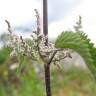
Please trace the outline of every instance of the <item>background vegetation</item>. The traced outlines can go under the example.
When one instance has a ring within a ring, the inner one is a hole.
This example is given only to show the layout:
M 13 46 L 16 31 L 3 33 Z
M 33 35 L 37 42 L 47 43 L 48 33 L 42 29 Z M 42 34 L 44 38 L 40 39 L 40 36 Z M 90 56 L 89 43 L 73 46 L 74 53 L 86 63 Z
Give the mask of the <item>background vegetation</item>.
M 21 67 L 21 71 L 19 75 L 18 76 L 17 71 L 14 67 L 12 70 L 12 66 L 19 62 L 18 61 L 17 57 L 11 57 L 10 54 L 12 50 L 10 47 L 7 47 L 7 43 L 4 43 L 4 44 L 0 51 L 0 96 L 45 96 L 45 89 L 44 80 L 43 71 L 42 67 L 41 66 L 37 64 L 37 68 L 36 66 L 34 70 L 34 66 L 31 62 L 31 60 L 32 59 L 24 57 L 26 58 L 24 62 L 22 62 L 24 66 Z M 53 69 L 55 70 L 51 70 L 52 78 L 51 76 L 52 86 L 52 90 L 53 96 L 96 96 L 96 83 L 89 71 L 90 70 L 84 69 L 83 69 L 75 67 L 72 67 L 68 70 L 59 70 L 56 68 Z M 41 68 L 40 70 L 38 73 L 38 68 Z M 95 47 L 94 50 L 93 54 L 96 50 Z M 30 45 L 30 41 L 29 39 L 29 43 Z M 2 42 L 2 37 L 1 40 Z M 95 59 L 95 54 L 94 57 Z M 3 39 L 4 41 L 4 38 Z

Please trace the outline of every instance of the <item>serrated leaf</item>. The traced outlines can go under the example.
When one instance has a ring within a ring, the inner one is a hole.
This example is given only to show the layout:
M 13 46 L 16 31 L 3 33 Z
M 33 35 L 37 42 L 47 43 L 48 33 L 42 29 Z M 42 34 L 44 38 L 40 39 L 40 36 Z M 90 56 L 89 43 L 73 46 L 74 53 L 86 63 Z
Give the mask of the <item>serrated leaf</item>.
M 93 56 L 91 51 L 93 50 L 91 50 L 93 46 L 93 43 L 90 43 L 90 39 L 86 38 L 88 37 L 85 33 L 81 32 L 75 32 L 77 33 L 70 32 L 66 31 L 68 32 L 62 32 L 61 35 L 59 35 L 56 41 L 55 46 L 57 48 L 68 48 L 72 49 L 77 52 L 84 58 L 85 62 L 92 73 L 94 76 L 96 80 L 96 66 L 95 68 L 96 65 L 94 63 L 94 58 L 91 57 Z

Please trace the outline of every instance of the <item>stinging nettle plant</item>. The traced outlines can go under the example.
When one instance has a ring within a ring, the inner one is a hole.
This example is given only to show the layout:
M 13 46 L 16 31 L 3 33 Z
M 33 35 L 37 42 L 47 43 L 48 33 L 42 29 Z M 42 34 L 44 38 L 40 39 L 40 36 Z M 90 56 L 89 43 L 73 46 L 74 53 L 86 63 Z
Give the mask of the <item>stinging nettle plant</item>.
M 22 36 L 13 35 L 15 34 L 12 31 L 11 25 L 10 25 L 9 21 L 5 20 L 8 26 L 8 30 L 10 35 L 10 45 L 13 49 L 11 55 L 24 56 L 30 57 L 33 61 L 37 61 L 39 63 L 37 64 L 42 63 L 44 66 L 45 78 L 46 92 L 46 96 L 52 96 L 51 88 L 50 75 L 50 66 L 51 64 L 55 64 L 58 68 L 60 68 L 59 64 L 61 60 L 62 60 L 68 57 L 68 58 L 72 58 L 71 53 L 69 49 L 71 49 L 79 53 L 84 59 L 88 67 L 92 73 L 96 80 L 96 62 L 94 60 L 94 54 L 91 49 L 93 48 L 93 45 L 87 37 L 88 36 L 81 31 L 82 25 L 82 19 L 80 15 L 79 20 L 74 27 L 75 28 L 75 32 L 67 31 L 61 33 L 58 37 L 54 44 L 48 41 L 48 33 L 47 16 L 47 1 L 45 0 L 43 2 L 44 9 L 43 7 L 43 33 L 41 32 L 40 25 L 40 17 L 38 12 L 35 8 L 36 17 L 37 21 L 35 22 L 37 23 L 36 30 L 32 32 L 31 39 L 32 37 L 32 46 L 29 46 L 23 38 Z M 20 63 L 17 69 L 20 69 L 18 70 L 19 72 L 21 68 L 20 67 L 22 66 L 21 63 Z
M 25 41 L 22 36 L 18 36 L 12 32 L 12 29 L 10 24 L 9 21 L 5 20 L 6 24 L 7 22 L 8 28 L 8 29 L 10 37 L 10 42 L 9 47 L 10 45 L 13 49 L 13 50 L 10 55 L 12 56 L 16 55 L 15 56 L 26 56 L 30 58 L 34 61 L 38 61 L 36 62 L 41 63 L 44 65 L 45 72 L 45 76 L 46 90 L 47 96 L 51 96 L 50 78 L 50 65 L 51 63 L 55 65 L 60 69 L 59 62 L 63 59 L 68 58 L 66 57 L 72 58 L 71 53 L 70 55 L 69 49 L 65 48 L 67 49 L 56 48 L 55 46 L 56 45 L 50 42 L 48 42 L 47 46 L 45 45 L 46 39 L 47 39 L 45 35 L 41 33 L 40 28 L 40 22 L 39 22 L 40 20 L 39 15 L 37 10 L 35 9 L 36 16 L 37 20 L 37 30 L 32 32 L 31 36 L 32 40 L 32 46 L 29 46 Z M 16 71 L 19 71 L 19 73 L 21 68 L 20 67 L 22 66 L 20 63 L 17 69 L 20 69 Z M 18 58 L 22 59 L 20 57 Z

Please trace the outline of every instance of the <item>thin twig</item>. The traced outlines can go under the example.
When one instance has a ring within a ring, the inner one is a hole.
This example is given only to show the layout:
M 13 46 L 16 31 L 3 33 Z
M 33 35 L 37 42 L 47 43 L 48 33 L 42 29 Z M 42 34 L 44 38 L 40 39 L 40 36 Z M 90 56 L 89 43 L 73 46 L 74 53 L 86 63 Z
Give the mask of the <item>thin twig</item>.
M 8 30 L 10 34 L 12 33 L 11 28 L 11 26 L 8 20 L 5 20 L 5 22 L 6 22 L 8 26 Z
M 48 62 L 47 64 L 49 67 L 53 59 L 57 52 L 57 50 L 55 50 Z

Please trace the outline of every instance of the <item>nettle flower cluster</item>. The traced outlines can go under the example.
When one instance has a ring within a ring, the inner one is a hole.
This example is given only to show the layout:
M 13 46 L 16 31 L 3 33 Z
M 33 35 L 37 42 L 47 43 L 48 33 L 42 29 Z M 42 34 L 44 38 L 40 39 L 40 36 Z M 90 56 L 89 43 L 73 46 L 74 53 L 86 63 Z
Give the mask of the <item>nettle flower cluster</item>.
M 39 62 L 39 63 L 41 62 L 45 64 L 48 62 L 49 62 L 49 61 L 52 56 L 54 52 L 56 53 L 52 61 L 51 62 L 59 67 L 59 65 L 58 65 L 62 59 L 66 58 L 67 57 L 73 58 L 72 57 L 70 53 L 70 50 L 68 49 L 59 49 L 55 48 L 55 44 L 50 42 L 49 41 L 47 46 L 45 46 L 46 39 L 48 39 L 48 37 L 41 33 L 40 26 L 40 18 L 37 10 L 35 8 L 36 18 L 37 19 L 36 22 L 37 24 L 36 31 L 33 31 L 31 35 L 32 40 L 32 44 L 31 46 L 27 44 L 25 40 L 24 40 L 22 36 L 19 36 L 13 33 L 12 30 L 12 29 L 9 22 L 6 19 L 5 22 L 6 22 L 8 26 L 8 30 L 10 37 L 10 43 L 9 47 L 10 45 L 13 49 L 12 53 L 11 51 L 11 56 L 16 55 L 17 57 L 18 53 L 23 55 L 26 56 L 30 57 L 34 60 Z

